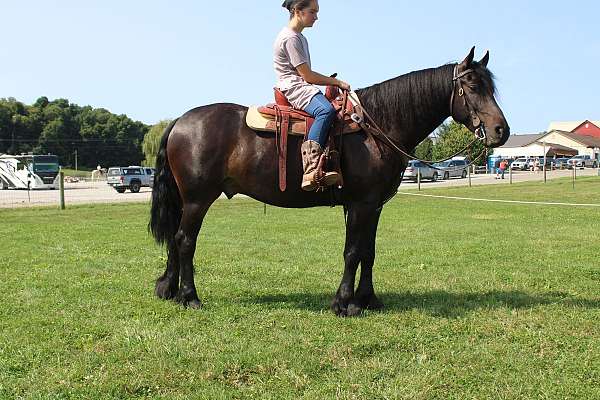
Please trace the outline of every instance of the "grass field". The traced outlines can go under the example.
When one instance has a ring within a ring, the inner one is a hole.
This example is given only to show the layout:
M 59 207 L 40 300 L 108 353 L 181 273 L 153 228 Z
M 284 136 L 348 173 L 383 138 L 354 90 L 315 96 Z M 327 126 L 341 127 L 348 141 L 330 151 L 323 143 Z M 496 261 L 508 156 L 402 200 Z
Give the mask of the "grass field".
M 486 203 L 398 195 L 386 205 L 380 222 L 374 278 L 376 291 L 386 306 L 383 312 L 368 312 L 360 318 L 336 318 L 327 308 L 342 275 L 343 223 L 342 209 L 287 210 L 269 207 L 265 216 L 262 204 L 248 199 L 218 200 L 208 213 L 198 245 L 196 283 L 205 308 L 197 312 L 153 298 L 154 279 L 164 270 L 165 252 L 154 245 L 146 231 L 148 204 L 120 204 L 71 207 L 62 213 L 54 208 L 0 210 L 0 233 L 4 245 L 0 257 L 0 399 L 240 399 L 600 399 L 600 317 L 599 208 Z M 573 192 L 568 179 L 543 183 L 425 190 L 429 194 L 521 200 L 563 201 L 600 204 L 600 177 L 581 178 Z M 321 222 L 316 230 L 307 223 L 314 218 Z
M 86 178 L 91 179 L 92 172 L 93 170 L 88 168 L 84 169 L 79 169 L 77 170 L 69 168 L 61 168 L 61 169 L 64 173 L 65 176 L 69 176 L 81 178 Z

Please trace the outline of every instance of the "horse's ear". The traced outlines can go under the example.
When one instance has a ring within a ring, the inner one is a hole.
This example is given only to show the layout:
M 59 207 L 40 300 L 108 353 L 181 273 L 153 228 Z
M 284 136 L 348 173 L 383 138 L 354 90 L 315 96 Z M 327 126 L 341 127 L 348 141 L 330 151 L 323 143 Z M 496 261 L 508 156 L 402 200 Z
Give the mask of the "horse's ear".
M 466 68 L 468 68 L 472 63 L 474 58 L 475 46 L 473 46 L 470 51 L 466 58 L 460 64 Z
M 489 50 L 488 50 L 483 57 L 479 62 L 482 66 L 487 67 L 487 66 L 489 59 Z

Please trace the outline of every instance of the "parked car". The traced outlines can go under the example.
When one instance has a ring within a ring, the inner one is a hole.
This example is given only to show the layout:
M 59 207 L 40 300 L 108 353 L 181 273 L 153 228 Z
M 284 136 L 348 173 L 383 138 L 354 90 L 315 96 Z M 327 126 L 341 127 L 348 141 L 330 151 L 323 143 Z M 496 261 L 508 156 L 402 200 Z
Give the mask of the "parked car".
M 510 168 L 514 170 L 529 170 L 531 165 L 532 165 L 533 159 L 524 157 L 520 157 L 516 159 L 510 164 Z
M 568 163 L 569 158 L 563 157 L 559 158 L 554 159 L 554 165 L 555 169 L 565 169 L 569 168 Z
M 568 162 L 569 168 L 577 167 L 578 168 L 587 168 L 585 167 L 593 168 L 597 168 L 598 166 L 598 161 L 594 159 L 590 158 L 592 157 L 588 155 L 578 155 L 569 159 Z
M 420 170 L 421 179 L 428 179 L 432 181 L 436 181 L 439 177 L 439 171 L 424 163 L 420 161 L 415 160 L 411 160 L 408 165 L 404 173 L 403 178 L 408 180 L 417 181 L 417 175 Z
M 467 167 L 468 169 L 468 164 L 467 160 L 463 159 L 452 159 L 454 160 L 449 160 L 439 163 L 434 164 L 435 167 L 439 169 L 440 174 L 444 180 L 446 180 L 452 177 L 457 177 L 464 178 L 468 175 Z
M 154 176 L 154 168 L 135 166 L 130 166 L 128 167 L 113 167 L 109 168 L 107 176 L 107 184 L 113 187 L 119 193 L 124 193 L 128 188 L 132 193 L 136 193 L 140 191 L 141 187 L 152 187 Z
M 538 167 L 540 171 L 542 171 L 544 166 L 544 157 L 538 157 L 540 158 L 535 158 L 530 162 L 529 166 L 529 170 L 533 171 L 537 162 Z M 555 162 L 553 158 L 546 157 L 546 170 L 551 170 L 555 168 Z

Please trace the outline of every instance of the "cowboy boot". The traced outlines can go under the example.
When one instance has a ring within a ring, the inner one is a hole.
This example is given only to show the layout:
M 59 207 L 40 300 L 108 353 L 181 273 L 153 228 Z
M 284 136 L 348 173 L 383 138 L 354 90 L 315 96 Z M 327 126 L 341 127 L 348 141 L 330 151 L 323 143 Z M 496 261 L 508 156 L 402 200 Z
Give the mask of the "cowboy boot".
M 304 173 L 301 186 L 302 190 L 309 191 L 313 191 L 320 186 L 328 186 L 337 182 L 340 175 L 335 172 L 323 172 L 322 168 L 319 168 L 319 164 L 323 164 L 321 157 L 323 153 L 323 150 L 318 142 L 311 140 L 307 140 L 302 144 L 301 148 Z

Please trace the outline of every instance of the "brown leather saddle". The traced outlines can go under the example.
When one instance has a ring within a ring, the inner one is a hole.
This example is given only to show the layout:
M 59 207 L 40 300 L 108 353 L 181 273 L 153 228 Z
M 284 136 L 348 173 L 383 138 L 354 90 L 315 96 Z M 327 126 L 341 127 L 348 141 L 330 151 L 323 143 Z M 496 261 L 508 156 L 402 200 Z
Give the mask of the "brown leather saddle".
M 287 157 L 287 150 L 288 134 L 303 135 L 305 140 L 314 121 L 313 117 L 304 111 L 293 108 L 284 95 L 275 87 L 275 102 L 254 108 L 250 106 L 246 120 L 249 127 L 266 132 L 273 132 L 276 136 L 279 166 L 279 187 L 281 191 L 286 191 Z M 336 164 L 335 159 L 340 157 L 333 147 L 333 137 L 348 133 L 360 131 L 363 118 L 362 108 L 356 102 L 355 98 L 350 98 L 347 91 L 340 92 L 337 87 L 327 86 L 325 95 L 337 112 L 337 117 L 330 129 L 329 136 L 329 143 L 325 151 L 328 159 L 326 164 Z M 339 174 L 339 161 L 337 167 Z
M 274 88 L 275 102 L 257 108 L 257 112 L 273 122 L 266 125 L 265 130 L 276 132 L 278 127 L 278 121 L 282 124 L 287 122 L 287 132 L 291 134 L 302 134 L 306 137 L 314 120 L 311 115 L 302 110 L 296 109 L 291 105 L 283 94 L 279 90 Z M 330 134 L 337 135 L 344 133 L 356 132 L 361 129 L 359 124 L 362 120 L 362 109 L 355 106 L 348 96 L 348 92 L 340 93 L 338 87 L 328 86 L 326 90 L 325 97 L 329 100 L 336 111 L 338 112 L 336 120 L 332 126 Z M 286 126 L 280 126 L 282 132 Z

